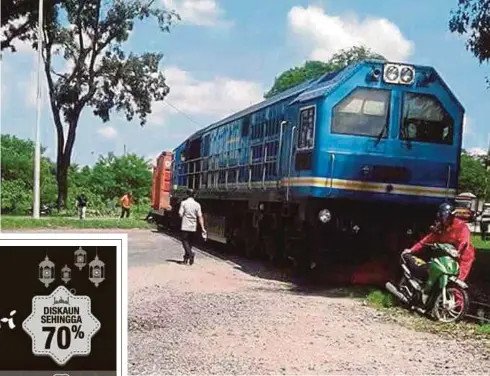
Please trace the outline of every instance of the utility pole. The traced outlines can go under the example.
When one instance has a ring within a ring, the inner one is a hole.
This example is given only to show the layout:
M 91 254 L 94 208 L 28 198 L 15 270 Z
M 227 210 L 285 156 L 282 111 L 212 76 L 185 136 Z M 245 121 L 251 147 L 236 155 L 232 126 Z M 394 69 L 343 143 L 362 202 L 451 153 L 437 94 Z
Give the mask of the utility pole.
M 38 36 L 37 76 L 37 112 L 36 131 L 35 142 L 34 165 L 34 176 L 33 209 L 33 218 L 39 219 L 40 215 L 40 175 L 41 153 L 40 132 L 41 110 L 42 101 L 41 100 L 42 95 L 41 84 L 41 65 L 43 41 L 43 0 L 39 0 Z
M 484 196 L 483 199 L 485 204 L 488 190 L 490 170 L 490 133 L 488 133 L 487 148 L 487 154 L 485 160 L 485 172 L 486 170 L 485 179 Z

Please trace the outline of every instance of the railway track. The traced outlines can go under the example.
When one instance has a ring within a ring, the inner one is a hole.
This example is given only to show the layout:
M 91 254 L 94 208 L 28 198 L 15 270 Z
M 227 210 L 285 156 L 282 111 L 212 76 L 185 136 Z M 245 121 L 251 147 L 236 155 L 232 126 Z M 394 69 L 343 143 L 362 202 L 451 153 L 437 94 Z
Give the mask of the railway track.
M 490 304 L 477 301 L 472 301 L 470 304 L 470 310 L 468 314 L 466 314 L 466 317 L 484 324 L 489 323 L 490 325 Z

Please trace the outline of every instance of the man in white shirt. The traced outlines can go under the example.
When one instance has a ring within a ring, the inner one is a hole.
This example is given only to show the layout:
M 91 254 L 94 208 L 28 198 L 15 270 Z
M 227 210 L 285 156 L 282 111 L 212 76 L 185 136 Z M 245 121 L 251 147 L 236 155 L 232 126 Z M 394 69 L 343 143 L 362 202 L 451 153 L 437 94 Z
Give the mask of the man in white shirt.
M 182 235 L 182 243 L 185 251 L 184 258 L 184 264 L 193 264 L 195 255 L 192 251 L 192 246 L 194 241 L 197 228 L 197 222 L 198 220 L 202 230 L 203 237 L 206 236 L 206 232 L 202 214 L 201 205 L 194 199 L 195 193 L 192 189 L 187 189 L 187 198 L 180 203 L 179 214 L 182 219 L 181 227 Z

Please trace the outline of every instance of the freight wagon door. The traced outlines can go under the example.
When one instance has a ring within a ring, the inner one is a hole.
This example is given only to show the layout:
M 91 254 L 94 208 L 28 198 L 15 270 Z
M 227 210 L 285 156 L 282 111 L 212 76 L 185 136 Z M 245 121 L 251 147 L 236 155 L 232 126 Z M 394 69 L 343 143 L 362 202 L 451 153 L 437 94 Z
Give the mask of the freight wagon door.
M 160 156 L 158 160 L 157 167 L 157 175 L 154 179 L 156 188 L 155 189 L 155 195 L 154 210 L 165 210 L 169 208 L 170 204 L 170 196 L 172 176 L 172 170 L 173 152 L 163 152 Z

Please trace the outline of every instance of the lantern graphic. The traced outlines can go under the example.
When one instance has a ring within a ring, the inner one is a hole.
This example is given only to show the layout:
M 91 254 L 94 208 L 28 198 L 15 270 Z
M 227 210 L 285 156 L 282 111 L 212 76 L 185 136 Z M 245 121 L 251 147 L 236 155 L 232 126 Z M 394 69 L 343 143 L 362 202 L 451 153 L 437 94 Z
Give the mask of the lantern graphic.
M 66 285 L 71 279 L 71 270 L 66 264 L 61 270 L 61 279 Z
M 39 264 L 39 279 L 47 288 L 55 279 L 55 264 L 51 261 L 49 259 L 47 255 L 44 260 L 40 263 Z
M 92 260 L 89 264 L 89 280 L 94 283 L 96 287 L 103 281 L 105 280 L 105 263 L 101 261 L 98 257 L 98 255 L 96 255 L 94 260 Z
M 83 268 L 87 263 L 87 252 L 83 249 L 80 247 L 74 252 L 75 260 L 74 265 L 80 269 L 78 270 L 82 270 Z

